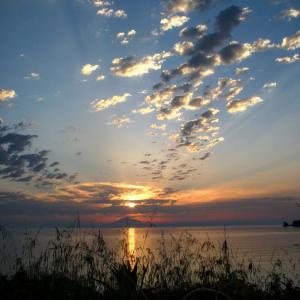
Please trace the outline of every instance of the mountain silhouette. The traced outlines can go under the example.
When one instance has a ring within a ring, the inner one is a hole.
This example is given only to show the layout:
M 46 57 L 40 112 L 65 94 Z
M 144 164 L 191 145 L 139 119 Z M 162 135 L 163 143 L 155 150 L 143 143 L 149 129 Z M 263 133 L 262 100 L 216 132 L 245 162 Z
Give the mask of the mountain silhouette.
M 109 227 L 145 227 L 148 225 L 134 218 L 128 217 L 124 217 L 109 224 L 108 223 Z

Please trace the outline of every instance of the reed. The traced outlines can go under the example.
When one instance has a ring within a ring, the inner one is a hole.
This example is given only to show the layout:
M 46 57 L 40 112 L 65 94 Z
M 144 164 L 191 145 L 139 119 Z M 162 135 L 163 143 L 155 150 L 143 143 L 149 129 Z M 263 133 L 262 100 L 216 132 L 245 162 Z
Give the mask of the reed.
M 94 230 L 87 236 L 78 223 L 74 227 L 67 229 L 56 229 L 55 237 L 49 241 L 42 250 L 39 242 L 40 230 L 33 234 L 25 233 L 25 241 L 22 247 L 22 251 L 18 253 L 12 236 L 4 227 L 0 227 L 0 291 L 1 299 L 126 299 L 130 300 L 145 299 L 287 299 L 299 299 L 300 289 L 299 261 L 289 261 L 289 273 L 281 260 L 273 259 L 272 264 L 272 269 L 267 272 L 263 270 L 261 265 L 256 265 L 249 258 L 239 259 L 231 250 L 225 237 L 222 244 L 216 244 L 208 239 L 204 242 L 197 239 L 187 232 L 181 234 L 178 238 L 167 236 L 162 232 L 158 248 L 154 250 L 141 246 L 133 252 L 129 251 L 128 235 L 125 228 L 123 237 L 115 249 L 108 248 L 100 230 Z

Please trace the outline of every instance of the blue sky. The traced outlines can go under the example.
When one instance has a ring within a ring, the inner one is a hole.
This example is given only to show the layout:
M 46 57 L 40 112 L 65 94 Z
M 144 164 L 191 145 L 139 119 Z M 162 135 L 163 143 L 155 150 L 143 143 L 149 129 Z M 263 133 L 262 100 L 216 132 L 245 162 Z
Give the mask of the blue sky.
M 225 218 L 224 203 L 246 203 L 250 199 L 268 199 L 272 205 L 273 201 L 283 201 L 270 220 L 295 217 L 295 205 L 299 197 L 300 162 L 299 121 L 299 90 L 300 7 L 298 1 L 219 1 L 205 0 L 105 1 L 79 0 L 11 1 L 3 0 L 0 5 L 0 116 L 2 121 L 0 135 L 0 188 L 3 207 L 10 206 L 2 217 L 4 223 L 24 222 L 29 219 L 40 221 L 36 214 L 23 212 L 24 198 L 36 207 L 42 202 L 68 203 L 68 207 L 80 204 L 92 208 L 86 217 L 87 221 L 106 222 L 125 215 L 131 215 L 144 220 L 155 207 L 165 212 L 158 215 L 160 221 L 176 222 L 185 221 L 190 217 L 178 214 L 178 209 L 212 202 L 216 213 L 207 219 L 261 221 L 255 214 L 254 205 L 251 216 L 241 213 Z M 196 220 L 203 218 L 198 207 L 191 219 Z M 74 216 L 70 213 L 62 213 L 61 220 L 69 220 Z

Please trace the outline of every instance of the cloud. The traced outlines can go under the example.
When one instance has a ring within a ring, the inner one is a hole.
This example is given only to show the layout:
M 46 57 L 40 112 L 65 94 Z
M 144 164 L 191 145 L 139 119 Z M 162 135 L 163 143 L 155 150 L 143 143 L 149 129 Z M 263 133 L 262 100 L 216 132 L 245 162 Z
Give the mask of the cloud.
M 106 1 L 94 0 L 94 5 L 98 7 L 105 6 L 111 6 L 112 4 L 112 2 L 108 1 Z
M 201 139 L 201 133 L 205 132 L 207 133 L 211 132 L 215 132 L 219 130 L 219 127 L 214 126 L 214 124 L 219 122 L 219 120 L 216 116 L 220 110 L 211 108 L 201 114 L 199 118 L 185 122 L 182 127 L 178 138 L 179 146 L 185 146 L 189 151 L 196 152 L 201 151 L 207 149 L 202 145 L 203 141 L 210 142 L 210 139 Z M 198 139 L 202 143 L 192 141 Z
M 138 109 L 134 109 L 132 112 L 135 114 L 139 114 L 144 115 L 148 114 L 154 111 L 154 108 L 150 106 L 146 106 L 148 107 L 142 107 Z
M 216 49 L 224 44 L 224 42 L 230 38 L 231 31 L 243 21 L 246 19 L 250 11 L 248 8 L 243 8 L 236 6 L 230 6 L 219 13 L 215 19 L 215 23 L 216 31 L 210 34 L 202 35 L 198 38 L 194 48 L 195 52 L 200 51 L 207 53 L 210 53 Z
M 190 102 L 188 104 L 190 108 L 200 108 L 204 106 L 209 104 L 211 101 L 209 99 L 205 99 L 204 97 L 199 96 L 197 97 L 196 97 L 190 100 Z
M 132 29 L 133 30 L 128 31 L 127 36 L 131 37 L 136 35 L 137 34 L 136 30 Z
M 3 102 L 13 98 L 16 97 L 16 93 L 15 90 L 7 89 L 9 90 L 5 89 L 0 89 L 0 102 Z
M 137 33 L 133 28 L 132 30 L 128 31 L 127 35 L 125 32 L 121 32 L 117 33 L 116 38 L 120 40 L 121 40 L 121 44 L 128 44 L 129 42 Z
M 173 85 L 165 86 L 164 88 L 151 94 L 151 95 L 146 96 L 145 101 L 146 104 L 153 105 L 159 109 L 164 105 L 168 105 L 177 92 L 185 92 L 183 93 L 189 92 L 192 86 L 189 84 L 184 84 L 179 86 Z
M 112 9 L 106 8 L 102 8 L 104 9 L 101 9 L 97 11 L 97 15 L 101 15 L 104 16 L 109 17 L 113 16 L 114 10 Z
M 221 49 L 219 53 L 221 59 L 223 63 L 227 64 L 231 64 L 239 62 L 247 58 L 256 52 L 264 51 L 272 48 L 277 47 L 273 44 L 272 44 L 270 40 L 266 39 L 261 39 L 261 38 L 251 43 L 253 44 L 247 43 L 240 44 L 239 42 L 233 41 L 228 45 Z
M 158 130 L 165 131 L 166 127 L 166 124 L 162 124 L 160 125 L 153 123 L 155 124 L 151 124 L 150 127 L 152 129 Z
M 194 50 L 193 51 L 194 46 L 192 42 L 184 41 L 183 42 L 179 42 L 174 45 L 174 51 L 180 55 L 188 55 L 192 54 Z
M 275 62 L 284 64 L 288 64 L 293 63 L 299 60 L 299 54 L 295 54 L 292 56 L 279 57 L 275 59 Z
M 216 31 L 208 34 L 204 34 L 207 30 L 206 26 L 200 25 L 194 27 L 182 29 L 181 34 L 182 38 L 193 40 L 190 42 L 186 41 L 177 43 L 174 47 L 176 52 L 183 55 L 187 55 L 191 56 L 187 62 L 174 69 L 168 70 L 164 70 L 161 75 L 162 82 L 168 82 L 177 76 L 189 76 L 188 81 L 194 82 L 196 88 L 201 83 L 201 79 L 214 73 L 213 67 L 220 65 L 223 62 L 230 63 L 241 60 L 245 58 L 253 53 L 254 45 L 249 44 L 241 45 L 237 42 L 229 44 L 229 45 L 221 50 L 221 54 L 215 52 L 216 49 L 222 46 L 230 37 L 231 31 L 243 21 L 245 20 L 250 11 L 248 8 L 242 8 L 235 6 L 230 6 L 219 13 L 215 20 Z M 254 46 L 258 49 L 262 42 Z
M 112 61 L 112 65 L 113 65 L 110 69 L 115 75 L 123 77 L 130 77 L 141 76 L 148 73 L 151 70 L 159 70 L 166 59 L 173 55 L 171 52 L 162 51 L 164 52 L 157 53 L 153 55 L 146 56 L 140 59 L 132 56 L 127 57 L 123 58 L 117 58 Z
M 134 122 L 128 117 L 124 115 L 119 117 L 114 116 L 111 121 L 110 121 L 106 124 L 110 125 L 115 126 L 118 128 L 124 127 L 123 126 Z
M 130 93 L 125 93 L 122 95 L 117 95 L 110 97 L 112 98 L 100 99 L 95 99 L 95 100 L 91 102 L 91 104 L 95 111 L 100 111 L 105 109 L 111 106 L 114 106 L 120 103 L 126 102 L 128 97 L 132 96 L 131 95 Z
M 300 30 L 293 35 L 288 37 L 283 38 L 281 45 L 282 48 L 288 50 L 294 50 L 299 48 L 300 46 Z
M 244 87 L 238 86 L 230 88 L 228 92 L 224 97 L 226 101 L 229 101 L 233 99 L 242 92 L 243 88 Z
M 299 10 L 295 8 L 291 8 L 284 10 L 279 14 L 277 18 L 280 19 L 288 19 L 286 20 L 290 21 L 294 18 L 296 18 L 300 17 L 300 10 Z
M 202 156 L 198 159 L 200 160 L 205 160 L 212 154 L 209 152 L 207 153 L 206 153 Z
M 263 85 L 264 90 L 265 89 L 268 89 L 269 91 L 276 87 L 277 85 L 277 83 L 275 82 L 270 82 Z
M 224 64 L 230 64 L 242 61 L 248 57 L 252 54 L 252 49 L 251 45 L 247 43 L 243 44 L 241 44 L 237 42 L 232 42 L 227 46 L 223 48 L 220 52 L 220 56 Z
M 181 115 L 180 110 L 183 108 L 188 108 L 188 103 L 192 100 L 193 94 L 194 93 L 185 93 L 185 94 L 173 97 L 168 106 L 165 106 L 161 108 L 157 117 L 158 120 L 168 120 L 177 118 Z
M 36 187 L 46 186 L 48 187 L 54 184 L 59 184 L 60 182 L 49 181 L 48 179 L 63 179 L 67 181 L 72 181 L 70 176 L 65 173 L 65 178 L 58 178 L 60 174 L 55 171 L 49 171 L 47 162 L 49 153 L 51 151 L 45 150 L 38 150 L 32 151 L 31 148 L 34 139 L 39 137 L 37 135 L 23 134 L 16 132 L 16 130 L 25 130 L 27 126 L 21 122 L 11 127 L 5 126 L 0 126 L 0 178 L 12 181 L 25 183 L 32 182 L 34 183 Z M 52 163 L 49 167 L 54 167 Z
M 116 10 L 114 13 L 114 16 L 118 18 L 126 18 L 127 16 L 126 12 L 124 10 L 118 9 L 120 10 Z
M 209 103 L 219 98 L 223 93 L 226 88 L 232 87 L 236 87 L 236 86 L 239 82 L 240 81 L 235 79 L 229 78 L 220 78 L 217 83 L 216 87 L 212 88 L 207 87 L 205 90 L 203 95 L 208 102 Z
M 81 69 L 81 73 L 86 76 L 90 75 L 100 67 L 98 64 L 94 65 L 90 64 L 87 64 L 83 65 Z
M 170 30 L 174 28 L 183 26 L 186 22 L 188 22 L 190 18 L 185 16 L 184 16 L 175 15 L 168 18 L 164 18 L 160 21 L 161 27 L 160 27 L 162 31 L 166 31 Z
M 193 56 L 189 59 L 187 63 L 188 67 L 195 68 L 209 68 L 213 66 L 215 66 L 219 64 L 219 57 L 215 55 L 208 55 L 202 52 L 199 52 Z
M 107 17 L 123 18 L 127 18 L 127 14 L 124 10 L 118 9 L 120 10 L 115 10 L 111 8 L 102 8 L 97 11 L 97 15 L 99 15 Z
M 171 13 L 187 13 L 192 11 L 195 10 L 203 11 L 208 9 L 213 6 L 218 2 L 221 2 L 218 0 L 165 0 L 166 6 L 167 11 Z
M 23 78 L 28 79 L 39 80 L 40 79 L 40 75 L 39 74 L 35 72 L 31 72 L 31 73 Z
M 235 70 L 235 74 L 238 75 L 236 76 L 243 75 L 249 72 L 249 68 L 247 67 L 240 67 L 242 68 L 237 67 Z
M 297 218 L 297 212 L 294 208 L 299 199 L 295 197 L 264 197 L 226 199 L 226 195 L 215 201 L 204 201 L 192 203 L 179 201 L 173 191 L 163 190 L 152 193 L 159 196 L 140 200 L 126 200 L 117 196 L 115 200 L 111 199 L 114 195 L 122 195 L 122 193 L 133 196 L 154 191 L 143 188 L 120 186 L 114 183 L 86 183 L 77 186 L 69 186 L 66 190 L 66 196 L 63 195 L 63 191 L 59 191 L 55 194 L 45 194 L 37 196 L 29 194 L 4 191 L 0 192 L 0 202 L 1 206 L 0 217 L 3 225 L 36 226 L 46 225 L 55 226 L 59 224 L 69 225 L 79 215 L 82 224 L 101 223 L 108 223 L 125 216 L 136 214 L 145 221 L 155 212 L 154 225 L 158 222 L 178 224 L 201 225 L 244 224 L 248 222 L 261 222 L 268 223 L 281 222 L 283 213 L 293 219 Z M 178 195 L 185 198 L 202 198 L 197 195 L 197 191 L 187 191 Z M 126 205 L 133 201 L 136 205 L 134 210 Z M 235 194 L 232 190 L 230 195 Z M 259 216 L 256 215 L 259 210 Z
M 101 81 L 105 79 L 105 75 L 101 74 L 97 76 L 96 79 L 97 81 Z
M 206 32 L 207 30 L 207 26 L 204 24 L 200 24 L 194 27 L 186 27 L 180 31 L 180 32 L 179 36 L 184 39 L 189 39 L 193 40 L 194 39 L 198 39 L 202 37 Z
M 233 5 L 225 9 L 220 12 L 216 19 L 215 25 L 219 32 L 230 34 L 231 31 L 243 21 L 247 18 L 248 14 L 252 11 L 247 7 L 243 8 Z
M 226 106 L 229 113 L 233 113 L 242 112 L 246 110 L 247 110 L 248 107 L 253 106 L 263 101 L 260 97 L 256 96 L 254 96 L 252 97 L 246 98 L 238 100 L 234 100 L 228 103 L 227 106 Z

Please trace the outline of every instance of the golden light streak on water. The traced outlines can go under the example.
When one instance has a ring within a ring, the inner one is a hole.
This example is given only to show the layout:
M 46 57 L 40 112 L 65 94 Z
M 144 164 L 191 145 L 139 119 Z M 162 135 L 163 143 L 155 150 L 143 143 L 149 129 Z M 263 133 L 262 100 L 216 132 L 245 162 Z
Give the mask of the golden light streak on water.
M 129 228 L 128 233 L 128 251 L 130 255 L 134 255 L 135 249 L 135 228 Z

